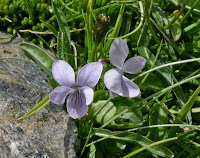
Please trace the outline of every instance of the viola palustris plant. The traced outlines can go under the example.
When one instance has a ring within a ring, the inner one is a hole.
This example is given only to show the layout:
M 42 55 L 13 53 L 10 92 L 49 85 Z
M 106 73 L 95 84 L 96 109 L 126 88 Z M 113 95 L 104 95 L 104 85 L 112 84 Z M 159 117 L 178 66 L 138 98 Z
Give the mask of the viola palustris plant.
M 130 58 L 125 63 L 125 59 L 127 58 L 129 51 L 129 49 L 127 43 L 122 39 L 118 38 L 116 39 L 115 39 L 111 46 L 109 54 L 110 61 L 116 68 L 110 70 L 105 73 L 104 78 L 104 82 L 106 86 L 110 93 L 110 97 L 112 97 L 112 98 L 117 94 L 124 97 L 130 97 L 130 98 L 138 96 L 140 94 L 140 90 L 138 86 L 122 74 L 125 74 L 123 73 L 135 74 L 141 71 L 145 65 L 146 63 L 146 59 L 142 57 L 139 56 Z
M 128 0 L 124 1 L 110 0 L 83 0 L 78 3 L 74 0 L 53 0 L 49 1 L 45 0 L 41 2 L 36 0 L 22 0 L 16 6 L 16 1 L 0 0 L 0 23 L 2 23 L 1 31 L 13 32 L 13 36 L 0 37 L 1 43 L 7 42 L 16 35 L 33 41 L 32 43 L 24 41 L 19 46 L 31 60 L 16 57 L 1 57 L 6 53 L 0 53 L 0 60 L 14 59 L 23 60 L 36 66 L 47 74 L 49 83 L 55 89 L 25 114 L 16 120 L 21 120 L 33 114 L 52 102 L 58 105 L 66 105 L 69 116 L 75 119 L 81 144 L 77 157 L 82 158 L 88 158 L 101 157 L 105 158 L 132 157 L 137 158 L 162 157 L 166 158 L 181 157 L 199 157 L 200 147 L 199 129 L 200 117 L 199 99 L 200 87 L 199 55 L 200 49 L 199 37 L 200 33 L 199 25 L 200 9 L 199 0 Z M 137 54 L 142 56 L 131 57 L 127 43 L 124 38 L 128 41 L 130 48 Z M 0 70 L 0 85 L 5 82 Z M 39 43 L 43 47 L 49 49 L 51 52 L 39 47 L 33 43 Z M 13 16 L 14 12 L 20 13 L 20 16 Z M 146 65 L 147 71 L 140 73 Z M 83 67 L 77 72 L 78 67 Z M 133 82 L 139 83 L 140 87 Z
M 70 116 L 75 119 L 80 118 L 85 115 L 88 111 L 88 106 L 92 103 L 94 95 L 94 92 L 92 88 L 96 85 L 100 78 L 102 71 L 103 65 L 99 62 L 93 62 L 88 64 L 83 67 L 82 67 L 78 73 L 77 80 L 75 80 L 75 73 L 72 67 L 66 62 L 62 60 L 58 60 L 54 62 L 52 69 L 52 73 L 54 78 L 61 86 L 58 87 L 53 90 L 50 94 L 50 101 L 56 104 L 64 104 L 64 103 L 67 96 L 68 94 L 69 96 L 67 100 L 67 110 Z

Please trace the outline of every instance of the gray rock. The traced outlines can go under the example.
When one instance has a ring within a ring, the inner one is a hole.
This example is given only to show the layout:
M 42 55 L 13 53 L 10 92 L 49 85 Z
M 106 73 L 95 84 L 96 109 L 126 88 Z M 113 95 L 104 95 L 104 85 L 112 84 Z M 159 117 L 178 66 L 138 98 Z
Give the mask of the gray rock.
M 44 108 L 31 116 L 24 119 L 25 120 L 17 121 L 16 119 L 26 113 L 46 96 L 47 94 L 53 90 L 48 82 L 46 74 L 36 67 L 29 63 L 19 60 L 8 59 L 10 60 L 0 60 L 0 158 L 71 158 L 76 157 L 75 150 L 77 144 L 77 129 L 74 122 L 65 111 L 64 106 L 60 106 L 50 103 Z M 0 43 L 0 57 L 15 57 L 26 58 L 22 51 L 18 47 L 20 40 L 17 38 L 7 43 Z M 2 33 L 0 33 L 0 37 L 5 36 L 9 36 Z

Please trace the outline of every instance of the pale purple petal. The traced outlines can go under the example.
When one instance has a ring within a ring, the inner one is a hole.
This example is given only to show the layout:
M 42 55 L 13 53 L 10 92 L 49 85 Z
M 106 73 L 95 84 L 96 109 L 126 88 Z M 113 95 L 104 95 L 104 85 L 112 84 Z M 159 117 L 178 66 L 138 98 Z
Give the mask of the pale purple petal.
M 139 57 L 133 57 L 127 60 L 124 65 L 123 71 L 127 73 L 134 74 L 135 74 L 141 71 L 145 65 L 146 63 L 146 59 L 142 57 L 138 56 Z
M 109 90 L 117 94 L 122 93 L 122 88 L 121 84 L 122 76 L 123 75 L 121 70 L 117 68 L 113 69 L 112 69 L 106 72 L 104 76 L 104 81 L 105 85 L 107 88 Z
M 124 76 L 122 78 L 122 91 L 123 89 L 122 93 L 119 93 L 120 96 L 134 98 L 132 97 L 136 97 L 140 94 L 140 90 L 138 86 L 130 80 Z
M 103 67 L 102 63 L 98 62 L 94 62 L 90 63 L 81 68 L 81 69 L 78 74 L 77 81 L 77 85 L 82 86 L 86 86 L 92 88 L 97 84 L 100 78 L 102 71 Z
M 75 83 L 75 75 L 74 71 L 70 65 L 66 62 L 62 60 L 59 60 L 55 61 L 52 67 L 52 73 L 55 80 L 61 85 L 69 87 L 73 86 Z
M 117 94 L 111 91 L 109 91 L 109 94 L 110 98 L 114 98 Z
M 86 100 L 86 105 L 90 105 L 93 101 L 94 96 L 94 92 L 92 88 L 88 87 L 84 86 L 86 87 L 81 87 L 80 90 L 84 93 Z
M 86 104 L 86 99 L 84 94 L 77 91 L 74 91 L 76 92 L 70 94 L 67 101 L 67 110 L 70 116 L 74 119 L 80 118 L 84 116 L 88 111 L 88 106 Z
M 56 88 L 50 93 L 49 97 L 51 102 L 54 102 L 52 103 L 60 105 L 64 103 L 67 95 L 73 91 L 74 90 L 68 87 L 62 86 Z
M 127 56 L 128 56 L 129 50 L 127 43 L 122 39 L 118 38 L 114 40 L 110 48 L 109 54 L 110 62 L 115 66 L 121 69 L 123 68 L 124 62 Z

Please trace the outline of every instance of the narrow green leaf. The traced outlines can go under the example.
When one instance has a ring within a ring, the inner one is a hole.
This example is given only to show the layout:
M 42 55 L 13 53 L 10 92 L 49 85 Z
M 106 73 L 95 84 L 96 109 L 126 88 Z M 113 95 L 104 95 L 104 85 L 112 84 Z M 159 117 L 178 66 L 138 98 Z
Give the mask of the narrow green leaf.
M 59 27 L 62 32 L 69 32 L 68 25 L 67 21 L 64 14 L 59 8 L 58 4 L 56 0 L 52 0 L 52 5 L 54 12 L 56 16 L 56 17 Z
M 183 34 L 194 34 L 198 31 L 200 30 L 200 20 L 196 21 L 196 22 L 191 24 L 183 29 Z
M 95 158 L 96 148 L 94 144 L 93 143 L 90 147 L 89 158 Z
M 167 142 L 176 140 L 179 138 L 176 137 L 172 137 L 174 138 L 170 138 L 166 139 L 151 143 L 151 144 L 144 146 L 134 151 L 123 157 L 124 158 L 129 158 L 141 152 L 146 149 L 148 150 L 150 148 L 155 146 L 160 145 Z M 163 155 L 159 155 L 166 158 L 170 157 L 168 158 L 171 158 L 175 156 L 173 154 L 169 155 L 161 154 Z
M 177 6 L 178 6 L 179 3 L 178 0 L 168 0 L 171 2 Z
M 96 130 L 95 135 L 100 137 L 104 137 L 112 139 L 124 141 L 124 142 L 135 143 L 144 147 L 150 145 L 154 142 L 141 135 L 137 133 L 125 132 L 120 132 L 113 134 L 108 130 L 98 130 L 100 129 Z M 155 146 L 147 148 L 145 148 L 153 154 L 167 158 L 172 158 L 174 155 L 171 150 L 159 144 L 158 146 Z
M 33 20 L 33 11 L 31 7 L 29 2 L 27 0 L 23 0 L 25 4 L 29 14 L 29 19 L 32 20 Z
M 64 60 L 66 61 L 70 60 L 67 58 L 69 58 L 68 53 L 69 50 L 67 49 L 69 48 L 68 45 L 68 39 L 67 34 L 63 32 L 59 32 L 57 38 L 57 49 L 58 59 Z M 71 57 L 72 59 L 72 56 Z
M 56 54 L 57 55 L 55 51 L 44 38 L 41 37 L 43 36 L 37 35 L 36 35 L 48 48 L 55 56 L 56 58 Z
M 120 35 L 121 36 L 128 34 L 130 32 L 132 21 L 133 11 L 126 11 L 124 14 L 124 16 L 121 28 Z
M 155 57 L 150 51 L 147 47 L 148 43 L 146 41 L 149 35 L 147 31 L 147 26 L 144 26 L 144 27 L 138 42 L 138 48 L 139 54 L 147 59 L 147 64 L 151 66 L 153 63 L 155 59 Z M 167 83 L 171 85 L 175 83 L 177 83 L 177 81 L 173 74 L 172 73 L 172 69 L 168 67 L 167 67 L 157 71 L 166 79 Z M 182 89 L 180 86 L 179 86 L 174 89 L 174 91 L 175 95 L 180 103 L 181 107 L 184 106 L 184 105 L 186 102 L 187 101 Z M 190 121 L 191 123 L 191 113 L 188 113 L 187 119 L 189 123 Z M 155 64 L 157 66 L 163 65 L 157 60 Z
M 52 25 L 47 22 L 41 20 L 42 24 L 43 22 L 44 24 L 49 30 L 53 32 L 54 36 L 57 37 L 58 33 L 58 32 Z
M 167 124 L 168 122 L 168 113 L 165 112 L 162 107 L 166 105 L 162 104 L 163 105 L 158 104 L 154 104 L 150 111 L 149 118 L 150 125 L 156 125 Z M 153 128 L 151 129 L 150 138 L 152 138 L 152 140 L 156 141 L 161 140 L 163 139 L 167 130 L 168 129 L 164 127 L 161 127 L 157 128 Z
M 50 102 L 49 97 L 49 95 L 47 95 L 44 99 L 35 106 L 27 113 L 16 120 L 21 120 L 29 116 L 30 116 L 44 107 Z
M 178 113 L 178 114 L 174 122 L 175 124 L 181 122 L 179 121 L 184 121 L 184 119 L 185 119 L 187 115 L 190 111 L 191 110 L 193 105 L 197 99 L 198 96 L 200 92 L 200 85 L 189 99 L 187 102 Z M 171 137 L 175 135 L 177 130 L 180 129 L 176 127 L 172 127 L 170 130 L 169 135 L 169 137 Z
M 25 51 L 25 55 L 26 55 L 36 63 L 40 66 L 40 68 L 50 76 L 51 76 L 51 71 L 52 65 L 54 61 L 55 60 L 51 57 L 50 57 L 46 51 L 34 44 L 24 42 L 19 44 L 19 47 Z
M 119 12 L 117 20 L 115 24 L 115 25 L 114 29 L 109 37 L 110 38 L 111 38 L 111 39 L 109 39 L 106 44 L 105 48 L 105 52 L 109 52 L 107 51 L 109 50 L 111 45 L 114 40 L 115 39 L 112 39 L 112 38 L 117 38 L 116 37 L 120 34 L 119 33 L 123 19 L 124 7 L 124 5 L 122 5 Z
M 52 0 L 52 4 L 54 12 L 56 16 L 57 21 L 60 29 L 61 34 L 59 35 L 60 34 L 56 35 L 62 39 L 58 39 L 58 42 L 62 41 L 62 45 L 60 46 L 64 47 L 60 49 L 64 50 L 62 52 L 62 54 L 65 54 L 64 60 L 66 61 L 73 67 L 75 66 L 72 49 L 71 46 L 71 41 L 70 32 L 68 26 L 67 20 L 64 13 L 60 10 L 56 0 Z
M 181 35 L 181 24 L 177 21 L 175 21 L 170 30 L 171 30 L 172 38 L 173 36 L 174 41 L 178 41 L 180 39 Z
M 200 151 L 200 147 L 198 147 L 194 152 L 190 153 L 190 155 L 186 158 L 197 158 L 199 155 Z
M 94 25 L 93 14 L 92 16 L 93 9 L 92 5 L 93 1 L 91 0 L 88 1 L 88 2 L 86 14 L 84 17 L 85 23 L 85 29 L 86 33 L 85 42 L 86 46 L 88 49 L 88 61 L 90 62 L 95 61 L 95 54 L 93 53 L 97 53 L 93 51 L 93 46 L 95 49 L 96 45 L 93 41 L 93 33 Z

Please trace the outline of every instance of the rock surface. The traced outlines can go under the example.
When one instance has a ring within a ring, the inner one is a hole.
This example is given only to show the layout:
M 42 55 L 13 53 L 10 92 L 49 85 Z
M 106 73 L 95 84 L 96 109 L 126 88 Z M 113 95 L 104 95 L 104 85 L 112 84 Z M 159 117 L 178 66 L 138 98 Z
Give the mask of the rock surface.
M 29 63 L 19 60 L 9 59 L 7 60 L 0 60 L 0 158 L 71 158 L 76 157 L 75 150 L 77 143 L 77 129 L 74 122 L 64 110 L 64 106 L 60 106 L 50 103 L 43 109 L 29 117 L 25 118 L 24 120 L 18 121 L 16 119 L 26 113 L 36 104 L 44 98 L 52 89 L 49 83 L 48 84 L 46 74 L 36 67 Z M 8 42 L 4 40 L 5 43 L 0 43 L 0 57 L 13 57 L 26 58 L 22 51 L 18 47 L 20 40 L 17 38 Z M 0 32 L 0 37 L 9 36 Z

